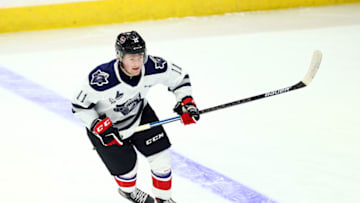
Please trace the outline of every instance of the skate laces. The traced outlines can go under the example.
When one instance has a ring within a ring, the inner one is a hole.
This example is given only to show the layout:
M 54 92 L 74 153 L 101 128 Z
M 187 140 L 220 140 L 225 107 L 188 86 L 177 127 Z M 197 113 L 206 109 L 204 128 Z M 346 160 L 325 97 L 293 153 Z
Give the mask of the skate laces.
M 139 203 L 145 203 L 146 200 L 148 196 L 148 194 L 138 189 L 135 190 L 135 191 L 130 194 L 131 198 L 135 201 Z

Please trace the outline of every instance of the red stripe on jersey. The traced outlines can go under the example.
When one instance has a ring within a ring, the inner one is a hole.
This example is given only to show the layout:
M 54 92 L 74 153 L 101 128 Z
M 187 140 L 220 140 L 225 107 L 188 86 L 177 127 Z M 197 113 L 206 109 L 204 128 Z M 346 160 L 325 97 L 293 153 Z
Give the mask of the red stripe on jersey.
M 172 181 L 171 177 L 168 181 L 163 181 L 159 180 L 154 177 L 152 177 L 153 182 L 153 186 L 158 189 L 163 190 L 170 190 L 171 188 Z
M 128 182 L 130 181 L 122 181 L 118 179 L 115 178 L 115 179 L 117 183 L 120 187 L 132 187 L 136 185 L 136 178 L 135 180 Z

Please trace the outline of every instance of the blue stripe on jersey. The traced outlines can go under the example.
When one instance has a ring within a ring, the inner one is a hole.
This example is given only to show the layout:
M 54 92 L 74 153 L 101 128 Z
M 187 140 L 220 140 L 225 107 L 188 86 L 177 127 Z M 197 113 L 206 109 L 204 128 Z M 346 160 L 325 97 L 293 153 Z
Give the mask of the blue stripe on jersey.
M 91 109 L 95 107 L 95 104 L 93 103 L 90 104 L 89 107 L 85 107 L 75 104 L 72 103 L 72 106 L 76 108 L 83 109 Z
M 178 89 L 179 89 L 185 86 L 191 86 L 191 83 L 186 83 L 184 84 L 183 84 L 179 86 L 178 86 L 175 88 L 171 90 L 172 89 L 168 88 L 169 91 L 174 92 Z

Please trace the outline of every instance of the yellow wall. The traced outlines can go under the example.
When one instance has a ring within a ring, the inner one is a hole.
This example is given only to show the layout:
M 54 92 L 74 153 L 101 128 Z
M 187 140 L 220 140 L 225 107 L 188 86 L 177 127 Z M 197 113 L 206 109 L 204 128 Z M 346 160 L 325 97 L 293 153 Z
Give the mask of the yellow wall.
M 335 4 L 360 2 L 360 0 L 104 0 L 100 1 L 79 2 L 47 5 L 23 7 L 7 8 L 0 9 L 0 33 L 21 31 L 71 27 L 76 27 L 105 24 L 129 22 L 153 19 L 162 19 L 170 17 L 201 16 L 216 14 L 221 14 L 231 12 L 277 9 L 305 6 L 317 6 Z

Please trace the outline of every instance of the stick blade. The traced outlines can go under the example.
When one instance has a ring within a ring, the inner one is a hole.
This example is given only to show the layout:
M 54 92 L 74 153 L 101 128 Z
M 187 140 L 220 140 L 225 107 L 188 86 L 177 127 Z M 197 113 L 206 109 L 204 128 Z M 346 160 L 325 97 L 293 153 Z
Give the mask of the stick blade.
M 306 86 L 308 86 L 315 76 L 319 68 L 322 58 L 322 52 L 318 50 L 315 50 L 313 54 L 311 63 L 307 73 L 302 81 Z

